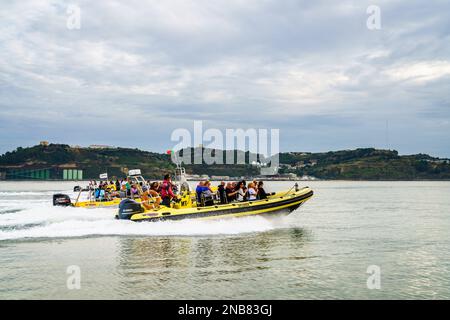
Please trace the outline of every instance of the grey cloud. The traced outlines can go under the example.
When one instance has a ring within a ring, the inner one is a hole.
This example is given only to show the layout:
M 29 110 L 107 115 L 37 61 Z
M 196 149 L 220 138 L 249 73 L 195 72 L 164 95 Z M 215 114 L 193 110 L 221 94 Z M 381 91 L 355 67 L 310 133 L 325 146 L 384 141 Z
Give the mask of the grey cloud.
M 281 128 L 284 150 L 329 150 L 362 146 L 385 147 L 385 122 L 391 123 L 391 147 L 405 153 L 428 152 L 442 156 L 450 156 L 449 130 L 450 30 L 450 5 L 443 1 L 378 1 L 382 15 L 382 30 L 370 31 L 366 27 L 368 1 L 148 1 L 80 1 L 82 29 L 69 31 L 66 27 L 66 1 L 27 1 L 1 3 L 0 36 L 0 153 L 19 145 L 30 145 L 42 139 L 79 144 L 103 143 L 135 146 L 162 151 L 170 145 L 170 132 L 179 127 L 192 128 L 192 120 L 205 120 L 208 127 L 226 128 L 243 127 Z M 142 130 L 131 130 L 134 123 L 143 123 Z M 131 134 L 123 134 L 123 128 L 130 128 Z

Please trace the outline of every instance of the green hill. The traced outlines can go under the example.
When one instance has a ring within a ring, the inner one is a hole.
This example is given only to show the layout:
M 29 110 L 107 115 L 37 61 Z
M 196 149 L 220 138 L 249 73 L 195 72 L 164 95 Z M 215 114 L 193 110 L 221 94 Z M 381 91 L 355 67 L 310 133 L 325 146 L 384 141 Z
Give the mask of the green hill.
M 430 179 L 435 180 L 450 179 L 450 160 L 435 158 L 424 154 L 400 156 L 397 151 L 385 150 L 379 150 L 372 148 L 320 153 L 285 153 L 280 155 L 280 162 L 284 164 L 282 168 L 281 172 L 291 172 L 301 175 L 309 175 L 324 179 L 365 180 L 413 180 Z
M 373 180 L 408 180 L 431 179 L 435 180 L 450 179 L 450 161 L 446 159 L 440 159 L 423 154 L 402 156 L 396 151 L 366 148 L 364 149 L 348 150 L 320 153 L 293 152 L 280 154 L 280 174 L 294 173 L 300 176 L 307 175 L 322 179 Z M 62 179 L 62 170 L 73 169 L 83 170 L 83 179 L 96 179 L 100 173 L 108 172 L 109 176 L 122 177 L 129 169 L 140 168 L 144 176 L 154 179 L 160 179 L 165 173 L 174 171 L 175 167 L 171 161 L 169 155 L 127 148 L 90 148 L 72 147 L 60 144 L 51 144 L 47 146 L 39 145 L 28 148 L 19 148 L 0 156 L 0 177 L 9 178 L 17 176 L 17 172 L 29 172 L 35 170 L 50 170 L 50 179 Z M 258 169 L 251 165 L 208 165 L 204 163 L 200 165 L 186 165 L 187 172 L 193 174 L 221 175 L 226 176 L 258 176 Z M 249 152 L 243 153 L 248 164 Z M 235 156 L 242 151 L 234 151 Z
M 30 148 L 19 148 L 12 152 L 8 152 L 0 157 L 0 171 L 6 171 L 15 169 L 28 170 L 51 168 L 53 178 L 58 178 L 60 175 L 60 171 L 66 168 L 78 168 L 83 170 L 85 179 L 93 179 L 98 178 L 99 174 L 107 171 L 110 177 L 115 176 L 122 177 L 128 169 L 140 168 L 145 176 L 154 178 L 160 177 L 163 172 L 171 171 L 174 167 L 168 155 L 142 151 L 137 149 L 121 148 L 94 149 L 88 148 L 73 148 L 67 145 L 55 144 L 51 144 L 47 146 L 38 145 Z

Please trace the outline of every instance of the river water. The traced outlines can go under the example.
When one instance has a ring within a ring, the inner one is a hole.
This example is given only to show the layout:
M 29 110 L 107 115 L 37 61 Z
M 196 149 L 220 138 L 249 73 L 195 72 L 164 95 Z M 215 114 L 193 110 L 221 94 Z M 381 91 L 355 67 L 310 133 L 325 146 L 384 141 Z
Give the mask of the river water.
M 239 218 L 214 221 L 201 221 L 189 220 L 172 222 L 138 223 L 114 220 L 115 209 L 52 208 L 51 199 L 53 193 L 70 191 L 75 183 L 59 182 L 0 182 L 0 299 L 450 299 L 450 182 L 368 182 L 314 181 L 302 183 L 314 188 L 315 196 L 302 207 L 287 217 L 271 220 L 260 217 Z M 268 182 L 266 187 L 272 191 L 291 188 L 292 182 Z

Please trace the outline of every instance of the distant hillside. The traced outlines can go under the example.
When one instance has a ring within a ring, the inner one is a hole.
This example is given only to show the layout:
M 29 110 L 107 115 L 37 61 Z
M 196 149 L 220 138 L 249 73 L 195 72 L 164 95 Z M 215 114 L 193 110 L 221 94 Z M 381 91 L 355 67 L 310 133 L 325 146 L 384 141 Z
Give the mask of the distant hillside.
M 127 148 L 90 148 L 72 147 L 60 144 L 49 144 L 48 146 L 38 145 L 28 148 L 18 148 L 14 151 L 6 153 L 0 157 L 0 172 L 10 172 L 14 170 L 27 173 L 32 170 L 51 169 L 50 179 L 62 179 L 63 169 L 83 169 L 83 179 L 98 179 L 100 173 L 107 172 L 110 177 L 123 177 L 129 169 L 139 168 L 144 176 L 153 179 L 161 179 L 167 172 L 174 172 L 175 166 L 168 155 Z M 258 169 L 249 165 L 202 165 L 185 165 L 187 173 L 191 174 L 223 175 L 233 176 L 258 175 Z M 10 177 L 27 177 L 28 175 L 10 175 Z M 249 152 L 244 153 L 245 159 L 249 160 Z M 235 151 L 235 157 L 238 153 L 242 151 Z M 194 150 L 188 149 L 184 152 Z
M 300 176 L 307 175 L 322 179 L 373 180 L 408 180 L 431 179 L 435 180 L 450 179 L 450 164 L 448 159 L 440 159 L 423 154 L 404 156 L 400 156 L 397 151 L 368 148 L 321 153 L 292 152 L 280 154 L 280 174 L 294 173 Z M 4 178 L 6 174 L 17 171 L 46 169 L 52 172 L 49 178 L 60 178 L 62 170 L 74 168 L 83 170 L 83 179 L 89 179 L 98 178 L 99 173 L 108 172 L 110 177 L 114 176 L 122 177 L 128 169 L 140 168 L 144 176 L 154 179 L 161 178 L 166 172 L 173 172 L 175 167 L 168 155 L 127 148 L 84 148 L 58 144 L 51 144 L 47 146 L 39 145 L 28 148 L 19 148 L 0 156 L 0 172 Z M 250 165 L 203 165 L 186 165 L 187 172 L 193 174 L 201 174 L 227 176 L 255 176 L 259 173 L 258 169 Z M 243 152 L 248 164 L 249 152 L 235 151 L 235 155 Z
M 62 170 L 65 168 L 78 168 L 84 170 L 84 178 L 89 179 L 98 178 L 99 174 L 107 171 L 110 177 L 115 176 L 122 177 L 127 169 L 131 169 L 140 168 L 147 177 L 160 177 L 163 172 L 171 171 L 174 167 L 168 155 L 142 151 L 137 149 L 121 148 L 98 149 L 84 148 L 73 148 L 67 145 L 55 144 L 51 144 L 47 146 L 38 145 L 30 148 L 19 148 L 12 152 L 8 152 L 0 157 L 0 171 L 5 171 L 19 168 L 23 170 L 30 169 L 50 168 L 56 170 Z
M 450 160 L 435 158 L 425 154 L 400 156 L 397 151 L 385 150 L 379 150 L 372 148 L 360 149 L 321 153 L 284 153 L 280 155 L 280 162 L 283 163 L 281 172 L 291 172 L 301 175 L 311 175 L 323 179 L 364 180 L 411 180 L 430 179 L 435 180 L 450 179 Z

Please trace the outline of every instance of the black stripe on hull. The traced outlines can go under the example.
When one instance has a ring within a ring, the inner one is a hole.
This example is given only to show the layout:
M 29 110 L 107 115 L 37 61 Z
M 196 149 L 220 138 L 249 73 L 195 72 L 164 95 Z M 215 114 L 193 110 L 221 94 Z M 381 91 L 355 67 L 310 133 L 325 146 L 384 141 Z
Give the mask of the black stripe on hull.
M 259 214 L 255 215 L 272 215 L 278 212 L 283 211 L 287 211 L 287 215 L 288 214 L 297 209 L 308 199 L 313 195 L 313 190 L 304 195 L 281 201 L 274 203 L 250 205 L 243 207 L 232 208 L 223 210 L 215 211 L 201 212 L 201 210 L 206 210 L 212 207 L 204 207 L 198 208 L 199 212 L 180 215 L 169 215 L 162 217 L 152 217 L 136 220 L 132 220 L 136 222 L 151 221 L 178 220 L 218 216 L 224 216 L 246 212 L 251 211 L 261 210 L 274 208 L 292 204 L 292 206 Z M 303 201 L 300 203 L 296 202 Z

